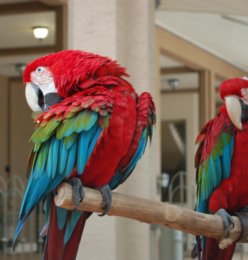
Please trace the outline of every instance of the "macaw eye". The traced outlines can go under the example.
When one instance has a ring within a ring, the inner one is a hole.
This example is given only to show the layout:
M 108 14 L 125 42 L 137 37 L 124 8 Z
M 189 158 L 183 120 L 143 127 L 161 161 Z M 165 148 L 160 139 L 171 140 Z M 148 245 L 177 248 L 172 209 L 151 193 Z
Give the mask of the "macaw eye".
M 43 67 L 39 67 L 36 69 L 36 73 L 39 75 L 41 75 L 45 68 Z

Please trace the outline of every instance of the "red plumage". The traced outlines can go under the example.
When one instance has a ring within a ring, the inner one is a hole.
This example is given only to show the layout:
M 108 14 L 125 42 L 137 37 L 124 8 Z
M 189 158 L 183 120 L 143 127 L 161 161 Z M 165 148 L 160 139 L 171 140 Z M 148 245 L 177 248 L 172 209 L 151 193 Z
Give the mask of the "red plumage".
M 103 129 L 86 164 L 82 174 L 78 175 L 76 165 L 67 179 L 74 177 L 79 178 L 84 186 L 89 187 L 100 187 L 109 183 L 114 176 L 126 170 L 129 165 L 139 146 L 140 141 L 148 136 L 152 136 L 152 127 L 155 122 L 155 106 L 149 93 L 144 93 L 138 96 L 131 84 L 120 77 L 127 76 L 126 69 L 119 66 L 117 62 L 101 56 L 81 51 L 62 51 L 62 52 L 45 56 L 35 61 L 28 65 L 24 73 L 24 82 L 25 84 L 31 81 L 31 74 L 40 66 L 48 68 L 52 75 L 58 94 L 65 98 L 62 102 L 51 107 L 36 119 L 38 129 L 43 127 L 46 134 L 53 135 L 54 128 L 57 132 L 57 138 L 63 131 L 63 126 L 62 122 L 77 116 L 83 110 L 98 112 L 98 123 Z M 44 257 L 45 260 L 64 260 L 75 259 L 81 236 L 87 216 L 87 212 L 84 212 L 77 222 L 76 226 L 69 240 L 64 247 L 63 239 L 65 232 L 65 227 L 61 230 L 58 229 L 56 208 L 53 202 L 51 210 L 47 241 Z M 123 177 L 121 173 L 118 182 L 113 186 L 115 187 L 122 183 L 130 174 L 135 166 L 134 164 Z M 29 162 L 29 171 L 31 172 L 32 167 L 35 156 L 32 151 Z M 58 125 L 56 129 L 50 123 L 54 121 Z M 39 139 L 39 135 L 34 134 L 33 139 Z M 67 222 L 69 221 L 70 213 L 67 217 Z M 50 134 L 49 127 L 52 129 Z
M 199 259 L 204 260 L 231 260 L 235 249 L 236 244 L 234 243 L 229 246 L 225 249 L 221 250 L 219 247 L 219 241 L 215 239 L 211 238 L 205 238 L 205 241 L 203 251 L 202 258 L 199 257 Z
M 197 138 L 196 143 L 200 143 L 195 159 L 198 191 L 197 211 L 205 213 L 215 213 L 221 209 L 225 209 L 229 214 L 242 210 L 248 203 L 248 181 L 247 174 L 248 162 L 247 158 L 248 150 L 248 129 L 247 118 L 242 121 L 242 130 L 238 129 L 230 119 L 229 110 L 232 113 L 238 108 L 232 107 L 228 110 L 226 103 L 220 109 L 218 115 L 204 126 Z M 248 80 L 236 78 L 223 82 L 220 87 L 220 94 L 224 102 L 228 96 L 233 99 L 239 99 L 240 105 L 248 104 Z M 235 248 L 235 244 L 230 245 L 227 249 L 223 250 L 219 249 L 217 240 L 210 238 L 204 238 L 204 243 L 202 257 L 198 254 L 199 259 L 206 260 L 214 259 L 219 260 L 231 260 Z M 243 107 L 243 111 L 240 118 L 245 114 L 246 107 Z M 212 165 L 209 164 L 212 159 Z M 220 181 L 218 184 L 218 177 Z
M 23 80 L 24 84 L 31 81 L 30 75 L 32 71 L 35 71 L 37 67 L 41 66 L 45 67 L 49 67 L 49 69 L 52 73 L 56 88 L 58 89 L 58 94 L 65 98 L 79 91 L 83 88 L 87 88 L 81 83 L 85 83 L 88 81 L 96 82 L 98 78 L 102 78 L 105 80 L 110 75 L 116 78 L 123 76 L 130 76 L 126 73 L 126 69 L 119 66 L 116 61 L 112 61 L 111 59 L 90 53 L 82 51 L 67 50 L 52 54 L 42 57 L 27 65 L 23 75 Z

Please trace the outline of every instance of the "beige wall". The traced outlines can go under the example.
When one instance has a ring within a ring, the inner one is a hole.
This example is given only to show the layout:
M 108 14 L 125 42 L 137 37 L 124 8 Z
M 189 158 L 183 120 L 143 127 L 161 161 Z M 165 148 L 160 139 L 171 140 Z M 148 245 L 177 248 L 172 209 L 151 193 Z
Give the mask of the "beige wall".
M 8 79 L 0 76 L 0 88 L 1 90 L 0 103 L 0 172 L 1 176 L 6 176 L 5 169 L 9 162 L 11 174 L 18 174 L 24 181 L 25 177 L 27 161 L 32 145 L 28 143 L 31 136 L 34 130 L 33 120 L 31 117 L 31 111 L 26 102 L 25 95 L 25 88 L 21 80 L 17 81 L 8 81 Z M 9 152 L 9 158 L 7 157 Z M 9 139 L 9 145 L 8 142 L 8 137 Z
M 187 198 L 187 202 L 185 206 L 190 209 L 194 209 L 195 203 L 196 186 L 195 185 L 195 175 L 194 158 L 197 147 L 194 144 L 199 131 L 199 96 L 197 93 L 178 94 L 165 94 L 161 96 L 161 120 L 167 121 L 172 120 L 186 120 L 186 163 L 187 185 L 187 191 L 188 189 Z M 191 234 L 186 234 L 187 238 L 187 248 L 190 252 L 192 249 L 192 242 L 195 238 Z
M 6 176 L 5 169 L 8 163 L 7 144 L 7 117 L 8 115 L 7 110 L 8 106 L 7 102 L 8 88 L 8 80 L 6 77 L 0 76 L 0 112 L 1 110 L 0 117 L 0 174 L 1 178 Z
M 199 132 L 199 106 L 198 104 L 199 100 L 199 96 L 197 93 L 177 94 L 165 94 L 161 96 L 161 119 L 166 121 L 171 120 L 186 120 L 186 162 L 187 182 L 187 186 L 191 195 L 192 187 L 192 182 L 195 182 L 195 175 L 194 158 L 197 146 L 194 145 L 197 136 Z M 192 202 L 192 197 L 189 197 L 188 204 L 189 208 L 193 209 L 194 205 Z
M 150 0 L 106 0 L 103 4 L 99 4 L 99 0 L 68 0 L 68 49 L 79 49 L 100 54 L 105 55 L 118 60 L 118 62 L 127 67 L 127 71 L 131 76 L 130 81 L 138 93 L 146 91 L 150 92 L 154 97 L 156 103 L 157 95 L 155 77 L 155 38 L 154 15 L 154 1 Z M 88 220 L 82 240 L 77 259 L 104 259 L 109 260 L 114 259 L 123 260 L 127 259 L 134 260 L 140 259 L 145 260 L 152 259 L 151 248 L 152 239 L 149 225 L 126 219 L 111 217 L 100 218 L 95 215 Z M 157 199 L 156 182 L 156 177 L 160 172 L 160 155 L 159 153 L 157 133 L 155 133 L 154 141 L 151 147 L 147 146 L 146 152 L 130 178 L 119 189 L 120 192 L 151 199 Z
M 23 184 L 25 184 L 26 177 L 25 179 L 27 161 L 32 145 L 28 143 L 34 129 L 33 119 L 31 117 L 31 111 L 26 102 L 25 95 L 25 89 L 22 80 L 15 81 L 0 77 L 0 123 L 0 177 L 2 177 L 6 180 L 8 176 L 5 171 L 5 166 L 10 165 L 10 175 L 18 175 L 21 179 Z M 15 197 L 12 197 L 10 192 L 8 199 L 8 208 L 3 210 L 11 218 L 8 221 L 5 232 L 7 237 L 13 238 L 21 204 L 21 199 L 18 192 Z M 31 219 L 27 221 L 23 231 L 28 242 L 30 238 L 29 235 L 30 234 L 33 229 L 33 241 L 36 235 L 35 220 L 36 215 L 34 211 L 31 217 Z M 9 189 L 13 186 L 18 189 L 25 188 L 15 179 L 11 179 Z M 1 181 L 0 183 L 0 189 L 3 188 Z
M 25 96 L 25 87 L 22 82 L 22 80 L 17 81 L 10 81 L 10 106 L 10 153 L 10 160 L 11 174 L 15 174 L 20 176 L 24 181 L 25 178 L 27 162 L 32 146 L 32 144 L 28 142 L 34 131 L 34 121 L 31 117 L 31 111 L 27 104 Z

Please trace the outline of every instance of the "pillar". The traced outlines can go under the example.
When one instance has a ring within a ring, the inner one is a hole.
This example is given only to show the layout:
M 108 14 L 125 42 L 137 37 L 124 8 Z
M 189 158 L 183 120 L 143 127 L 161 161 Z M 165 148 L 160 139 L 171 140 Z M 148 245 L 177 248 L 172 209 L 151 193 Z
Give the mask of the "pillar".
M 115 59 L 123 66 L 127 67 L 127 72 L 132 77 L 127 79 L 134 87 L 138 94 L 146 91 L 151 93 L 156 101 L 158 93 L 156 89 L 155 70 L 155 40 L 154 7 L 155 4 L 153 0 L 107 0 L 103 1 L 95 0 L 68 0 L 68 49 L 79 49 L 95 53 Z M 123 260 L 125 259 L 134 260 L 139 259 L 146 260 L 151 259 L 151 237 L 150 226 L 133 220 L 106 216 L 101 218 L 94 214 L 87 222 L 84 234 L 79 248 L 78 259 L 104 259 L 108 260 L 113 259 Z M 133 173 L 125 183 L 120 187 L 118 191 L 140 197 L 153 199 L 157 199 L 156 181 L 156 177 L 159 173 L 160 169 L 159 163 L 160 159 L 157 134 L 155 134 L 152 146 L 148 143 L 146 151 Z

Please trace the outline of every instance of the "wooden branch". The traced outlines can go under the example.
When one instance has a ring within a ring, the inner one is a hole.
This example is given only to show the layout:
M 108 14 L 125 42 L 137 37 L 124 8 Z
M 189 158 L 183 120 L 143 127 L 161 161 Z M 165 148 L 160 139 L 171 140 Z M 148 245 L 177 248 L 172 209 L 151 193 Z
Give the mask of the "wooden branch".
M 111 207 L 108 213 L 109 216 L 118 216 L 132 219 L 149 224 L 156 224 L 165 226 L 195 235 L 212 237 L 220 240 L 219 246 L 221 249 L 225 248 L 230 244 L 236 241 L 239 237 L 241 233 L 241 223 L 238 217 L 233 217 L 235 224 L 235 228 L 231 230 L 229 238 L 225 238 L 227 234 L 221 216 L 198 213 L 194 211 L 167 203 L 159 202 L 113 192 L 113 199 Z M 79 205 L 78 210 L 102 213 L 103 211 L 101 208 L 104 204 L 101 193 L 97 190 L 88 188 L 84 188 L 85 194 L 84 200 Z M 70 210 L 74 209 L 74 203 L 72 189 L 70 185 L 66 183 L 62 183 L 57 190 L 58 194 L 54 199 L 56 205 Z M 247 238 L 248 228 L 246 228 L 244 236 L 239 242 L 248 242 Z

